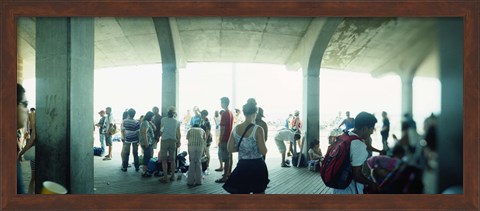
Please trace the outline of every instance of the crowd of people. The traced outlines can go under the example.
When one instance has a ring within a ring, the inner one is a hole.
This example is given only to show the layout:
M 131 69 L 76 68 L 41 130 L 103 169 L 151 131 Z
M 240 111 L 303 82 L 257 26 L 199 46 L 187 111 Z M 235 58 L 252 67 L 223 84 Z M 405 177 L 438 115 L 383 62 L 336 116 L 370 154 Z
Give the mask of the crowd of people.
M 220 100 L 221 111 L 215 111 L 213 119 L 213 128 L 208 117 L 209 112 L 194 106 L 192 117 L 188 111 L 184 118 L 189 162 L 187 185 L 191 188 L 202 184 L 203 178 L 211 160 L 210 147 L 215 140 L 218 149 L 219 167 L 214 171 L 223 171 L 222 176 L 214 181 L 221 184 L 228 193 L 248 194 L 264 194 L 269 183 L 268 170 L 265 162 L 267 150 L 268 127 L 264 120 L 264 110 L 258 106 L 254 98 L 249 99 L 241 110 L 235 109 L 235 114 L 229 109 L 230 99 L 223 96 Z M 372 137 L 377 119 L 372 113 L 361 112 L 354 118 L 350 117 L 350 112 L 346 112 L 346 117 L 337 128 L 344 126 L 341 134 L 335 134 L 332 145 L 342 137 L 350 137 L 349 156 L 351 180 L 345 188 L 333 188 L 333 194 L 390 193 L 422 193 L 423 185 L 420 179 L 424 168 L 430 168 L 428 160 L 436 157 L 436 116 L 432 115 L 424 121 L 424 138 L 416 132 L 416 124 L 411 115 L 405 113 L 401 126 L 401 136 L 391 135 L 395 141 L 394 147 L 389 148 L 390 123 L 387 112 L 382 112 L 382 125 L 380 133 L 382 138 L 382 150 L 372 146 Z M 100 119 L 93 128 L 98 127 L 100 145 L 104 154 L 104 161 L 112 161 L 112 138 L 118 131 L 121 135 L 122 149 L 120 156 L 122 160 L 120 169 L 125 172 L 131 167 L 129 159 L 131 152 L 133 156 L 133 165 L 136 172 L 142 170 L 142 177 L 150 177 L 153 173 L 148 167 L 154 155 L 154 150 L 158 149 L 158 163 L 163 171 L 159 181 L 166 183 L 181 179 L 181 175 L 175 176 L 177 168 L 176 162 L 182 136 L 181 129 L 182 122 L 178 121 L 175 107 L 169 107 L 165 116 L 161 117 L 158 106 L 153 108 L 136 120 L 136 110 L 132 108 L 125 111 L 119 129 L 113 117 L 111 107 L 99 112 Z M 26 152 L 34 146 L 36 134 L 35 127 L 35 108 L 27 109 L 28 103 L 25 97 L 25 89 L 18 83 L 17 88 L 18 120 L 17 125 L 18 133 L 17 192 L 23 193 L 21 161 Z M 298 153 L 296 147 L 302 147 L 302 124 L 299 111 L 296 111 L 285 120 L 285 127 L 276 131 L 274 138 L 281 157 L 280 167 L 291 167 L 286 158 Z M 307 156 L 313 169 L 320 169 L 331 160 L 330 148 L 325 155 L 320 150 L 320 141 L 316 139 L 309 142 Z M 28 193 L 34 193 L 35 161 L 31 159 L 32 178 L 28 189 Z M 237 167 L 233 168 L 232 155 L 238 151 Z M 403 173 L 413 179 L 405 181 L 394 180 L 401 177 Z M 410 189 L 401 189 L 397 186 L 405 185 L 406 182 Z M 373 156 L 373 152 L 378 152 L 378 155 Z M 139 154 L 139 144 L 141 149 Z

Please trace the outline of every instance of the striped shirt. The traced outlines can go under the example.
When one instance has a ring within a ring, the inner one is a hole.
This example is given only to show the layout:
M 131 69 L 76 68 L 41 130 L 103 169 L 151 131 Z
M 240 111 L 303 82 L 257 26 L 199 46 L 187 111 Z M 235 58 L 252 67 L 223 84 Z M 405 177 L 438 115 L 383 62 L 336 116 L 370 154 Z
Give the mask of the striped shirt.
M 202 128 L 196 127 L 192 127 L 187 133 L 188 146 L 204 146 L 206 145 L 205 136 L 205 132 Z
M 140 127 L 140 123 L 136 120 L 126 118 L 128 119 L 123 120 L 122 127 L 122 131 L 125 131 L 125 142 L 128 143 L 137 143 L 139 140 L 138 136 Z

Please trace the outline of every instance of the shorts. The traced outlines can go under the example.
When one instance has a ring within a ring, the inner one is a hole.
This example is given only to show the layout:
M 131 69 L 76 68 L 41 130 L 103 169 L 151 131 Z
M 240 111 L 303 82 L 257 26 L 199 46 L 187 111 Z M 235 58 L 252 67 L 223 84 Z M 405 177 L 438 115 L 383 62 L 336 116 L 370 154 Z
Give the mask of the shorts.
M 105 142 L 106 146 L 107 146 L 111 147 L 112 145 L 112 136 L 110 135 L 106 135 L 105 138 Z
M 279 152 L 283 154 L 284 153 L 286 152 L 286 146 L 284 142 L 284 140 L 281 140 L 275 139 L 275 142 L 278 148 Z
M 231 159 L 232 154 L 228 152 L 227 147 L 227 143 L 222 141 L 222 142 L 219 143 L 219 147 L 218 148 L 219 152 L 220 160 L 224 162 L 229 162 Z
M 177 145 L 177 141 L 172 139 L 168 139 L 170 140 L 161 140 L 160 151 L 160 159 L 161 161 L 172 160 L 176 157 L 175 152 L 176 154 Z

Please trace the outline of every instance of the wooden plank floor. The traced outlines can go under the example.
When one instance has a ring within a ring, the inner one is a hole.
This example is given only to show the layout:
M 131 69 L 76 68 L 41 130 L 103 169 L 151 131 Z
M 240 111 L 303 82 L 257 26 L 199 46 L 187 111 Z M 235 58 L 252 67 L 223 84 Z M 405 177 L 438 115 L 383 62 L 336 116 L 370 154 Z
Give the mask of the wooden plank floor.
M 95 173 L 94 171 L 95 183 L 95 194 L 191 194 L 229 194 L 222 188 L 222 184 L 215 183 L 214 180 L 221 177 L 222 172 L 216 172 L 211 169 L 218 167 L 218 160 L 216 157 L 216 148 L 211 149 L 212 160 L 210 165 L 211 167 L 208 175 L 204 176 L 203 185 L 191 188 L 186 185 L 186 176 L 182 176 L 182 179 L 165 184 L 158 182 L 159 177 L 154 176 L 146 178 L 141 177 L 141 172 L 135 172 L 134 167 L 130 167 L 126 173 L 120 170 L 121 160 L 119 156 L 114 157 L 111 161 L 103 161 L 101 157 L 94 157 Z M 271 156 L 267 158 L 267 163 L 269 174 L 270 183 L 266 191 L 267 194 L 326 194 L 331 193 L 331 189 L 326 187 L 323 183 L 318 172 L 314 172 L 310 171 L 306 168 L 284 168 L 280 167 L 280 157 Z M 237 160 L 235 153 L 234 160 Z
M 211 160 L 209 174 L 204 176 L 203 185 L 191 188 L 186 185 L 187 176 L 183 175 L 181 180 L 175 181 L 165 184 L 158 181 L 159 177 L 154 176 L 145 178 L 141 177 L 141 171 L 136 172 L 132 164 L 126 173 L 120 170 L 121 162 L 120 154 L 121 146 L 121 142 L 114 142 L 114 146 L 113 159 L 109 161 L 102 161 L 103 157 L 94 156 L 94 194 L 229 194 L 222 188 L 222 184 L 215 183 L 214 180 L 220 178 L 223 172 L 216 172 L 212 170 L 218 167 L 219 163 L 217 157 L 217 148 L 211 147 L 212 162 Z M 332 190 L 324 185 L 318 172 L 314 172 L 310 171 L 306 168 L 294 168 L 296 167 L 284 168 L 280 167 L 280 158 L 275 148 L 271 147 L 266 160 L 268 168 L 270 182 L 266 190 L 266 194 L 331 194 Z M 30 179 L 30 166 L 28 161 L 24 161 L 22 164 L 24 179 L 25 189 L 28 189 L 28 183 Z M 235 152 L 234 157 L 234 166 L 236 165 L 237 155 Z M 130 154 L 130 163 L 133 163 L 133 156 Z

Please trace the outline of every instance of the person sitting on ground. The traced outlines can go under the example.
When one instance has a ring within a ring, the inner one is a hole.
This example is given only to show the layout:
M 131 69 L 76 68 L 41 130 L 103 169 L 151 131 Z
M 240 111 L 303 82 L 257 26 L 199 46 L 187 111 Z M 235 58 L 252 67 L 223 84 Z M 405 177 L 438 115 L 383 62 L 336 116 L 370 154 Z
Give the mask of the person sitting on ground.
M 316 166 L 318 170 L 320 166 L 320 165 L 324 158 L 319 146 L 319 141 L 318 139 L 314 139 L 310 144 L 310 148 L 308 151 L 309 159 L 312 161 L 314 161 L 314 166 Z
M 286 147 L 284 141 L 289 141 L 290 143 L 290 149 L 292 149 L 292 142 L 293 144 L 294 140 L 298 140 L 300 139 L 300 135 L 299 134 L 295 134 L 288 128 L 283 128 L 279 130 L 278 130 L 276 135 L 275 136 L 275 142 L 278 148 L 278 149 L 282 156 L 281 165 L 281 167 L 289 167 L 291 166 L 287 164 L 285 160 L 286 151 Z

